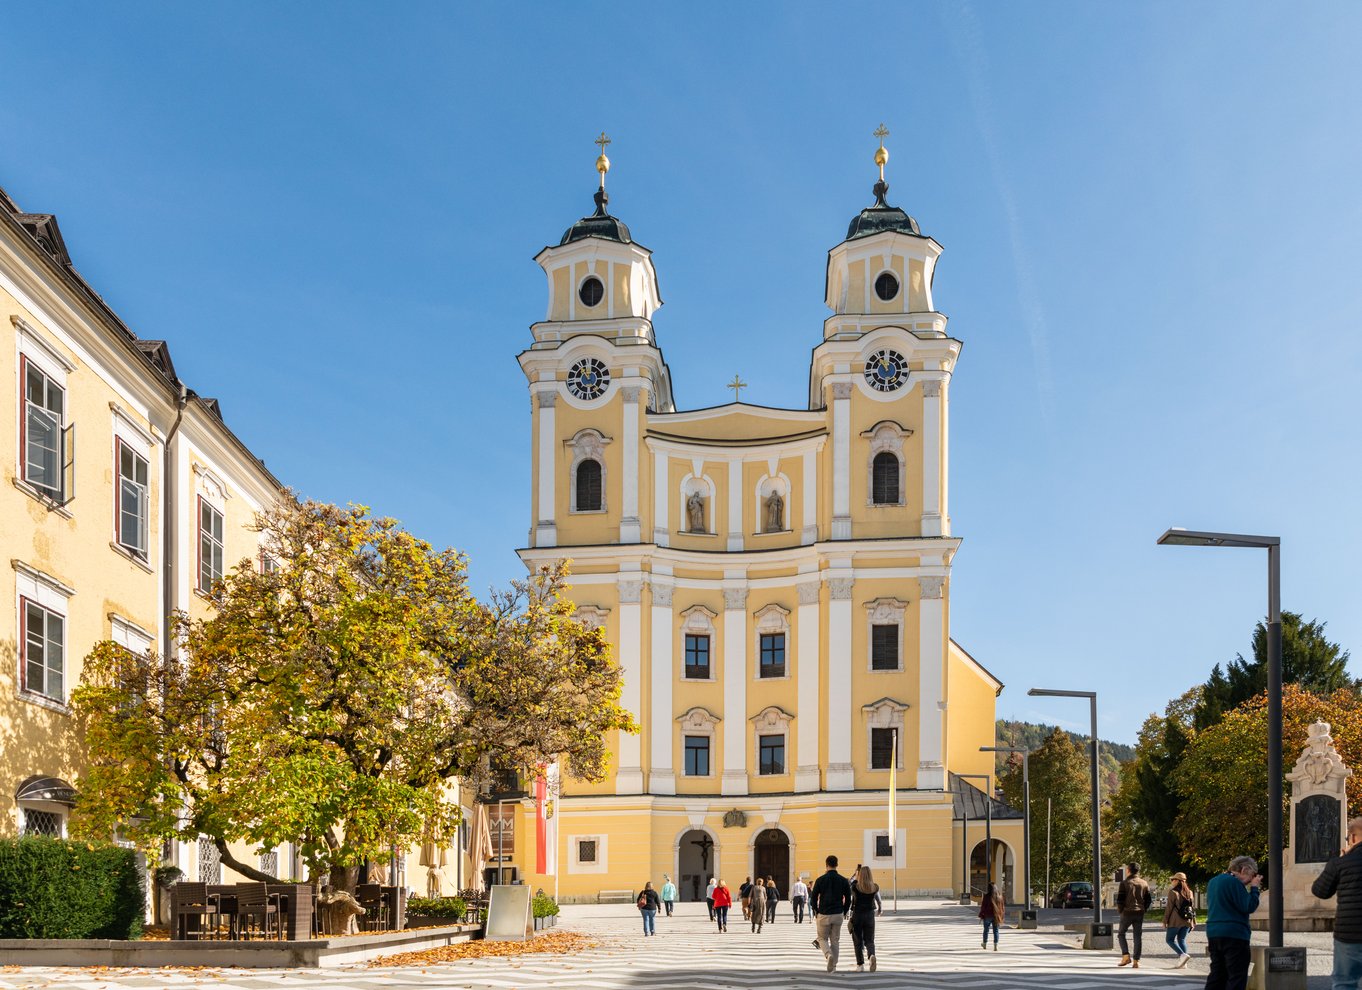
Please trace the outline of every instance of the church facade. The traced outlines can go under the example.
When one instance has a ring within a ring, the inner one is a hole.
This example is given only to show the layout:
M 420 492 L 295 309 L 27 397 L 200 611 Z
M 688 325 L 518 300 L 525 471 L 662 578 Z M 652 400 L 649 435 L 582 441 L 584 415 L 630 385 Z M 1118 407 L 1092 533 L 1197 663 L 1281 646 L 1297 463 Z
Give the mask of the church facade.
M 603 153 L 595 210 L 534 258 L 547 275 L 548 309 L 518 360 L 527 378 L 532 412 L 532 527 L 520 556 L 529 569 L 570 558 L 579 617 L 601 627 L 623 672 L 623 698 L 642 730 L 613 739 L 611 775 L 594 785 L 566 779 L 547 813 L 555 820 L 557 876 L 537 873 L 532 842 L 519 844 L 514 860 L 521 878 L 571 901 L 591 900 L 672 876 L 683 900 L 701 899 L 711 875 L 736 888 L 747 875 L 774 876 L 784 898 L 795 875 L 817 875 L 827 854 L 838 854 L 845 872 L 868 863 L 886 893 L 949 895 L 962 891 L 966 842 L 978 885 L 985 867 L 1020 900 L 1021 821 L 999 817 L 986 858 L 983 821 L 968 821 L 970 775 L 993 774 L 995 701 L 1003 686 L 950 637 L 951 566 L 961 540 L 952 534 L 948 497 L 950 383 L 962 348 L 933 302 L 933 277 L 942 247 L 888 201 L 881 144 L 874 204 L 853 216 L 846 237 L 828 253 L 822 333 L 813 332 L 807 408 L 779 409 L 739 402 L 695 410 L 678 409 L 653 317 L 663 303 L 651 254 L 608 209 Z M 895 834 L 888 832 L 891 765 L 896 778 Z M 534 811 L 516 810 L 532 835 Z

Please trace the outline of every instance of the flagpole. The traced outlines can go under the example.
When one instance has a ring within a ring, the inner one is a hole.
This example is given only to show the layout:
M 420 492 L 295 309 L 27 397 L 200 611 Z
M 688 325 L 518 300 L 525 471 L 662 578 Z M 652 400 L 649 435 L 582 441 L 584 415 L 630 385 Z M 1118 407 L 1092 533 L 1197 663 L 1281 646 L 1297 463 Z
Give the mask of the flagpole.
M 893 744 L 891 754 L 888 821 L 890 845 L 892 861 L 892 878 L 894 898 L 894 915 L 898 915 L 897 854 L 898 850 L 896 820 L 896 770 L 898 759 L 898 729 L 894 727 L 892 738 Z

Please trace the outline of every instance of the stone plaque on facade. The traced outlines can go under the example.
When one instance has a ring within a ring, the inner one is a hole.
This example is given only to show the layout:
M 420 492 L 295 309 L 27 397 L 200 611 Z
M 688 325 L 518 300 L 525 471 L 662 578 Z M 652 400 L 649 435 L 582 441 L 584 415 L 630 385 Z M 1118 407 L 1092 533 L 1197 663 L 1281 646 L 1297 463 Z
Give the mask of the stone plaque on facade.
M 1316 794 L 1302 799 L 1296 804 L 1292 835 L 1295 862 L 1299 864 L 1310 863 L 1322 863 L 1339 854 L 1341 847 L 1340 826 L 1341 822 L 1340 802 L 1330 795 Z

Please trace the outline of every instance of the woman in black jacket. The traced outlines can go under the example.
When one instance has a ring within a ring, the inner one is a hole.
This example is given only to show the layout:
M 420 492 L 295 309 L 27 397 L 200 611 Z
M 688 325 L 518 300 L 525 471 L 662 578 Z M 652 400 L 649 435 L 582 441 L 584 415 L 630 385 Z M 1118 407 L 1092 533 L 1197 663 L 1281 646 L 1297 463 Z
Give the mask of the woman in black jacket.
M 851 907 L 849 924 L 856 956 L 857 972 L 865 971 L 865 964 L 868 956 L 869 971 L 876 972 L 877 964 L 875 949 L 875 917 L 882 909 L 878 885 L 874 883 L 870 867 L 860 866 L 851 885 Z
M 642 916 L 644 933 L 645 937 L 651 935 L 655 935 L 655 920 L 660 904 L 659 894 L 654 890 L 652 883 L 648 881 L 635 899 Z

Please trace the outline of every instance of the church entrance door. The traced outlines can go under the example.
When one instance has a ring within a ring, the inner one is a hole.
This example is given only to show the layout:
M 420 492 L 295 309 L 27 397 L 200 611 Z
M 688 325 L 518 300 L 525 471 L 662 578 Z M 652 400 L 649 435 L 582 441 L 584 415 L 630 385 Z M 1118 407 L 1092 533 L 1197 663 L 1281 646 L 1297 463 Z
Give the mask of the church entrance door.
M 765 829 L 758 835 L 754 848 L 754 876 L 775 878 L 780 899 L 787 900 L 789 896 L 790 879 L 789 840 L 785 833 L 778 829 Z
M 708 832 L 701 830 L 690 830 L 682 835 L 679 843 L 676 884 L 678 889 L 678 896 L 681 901 L 704 901 L 708 881 L 715 874 L 716 846 Z

